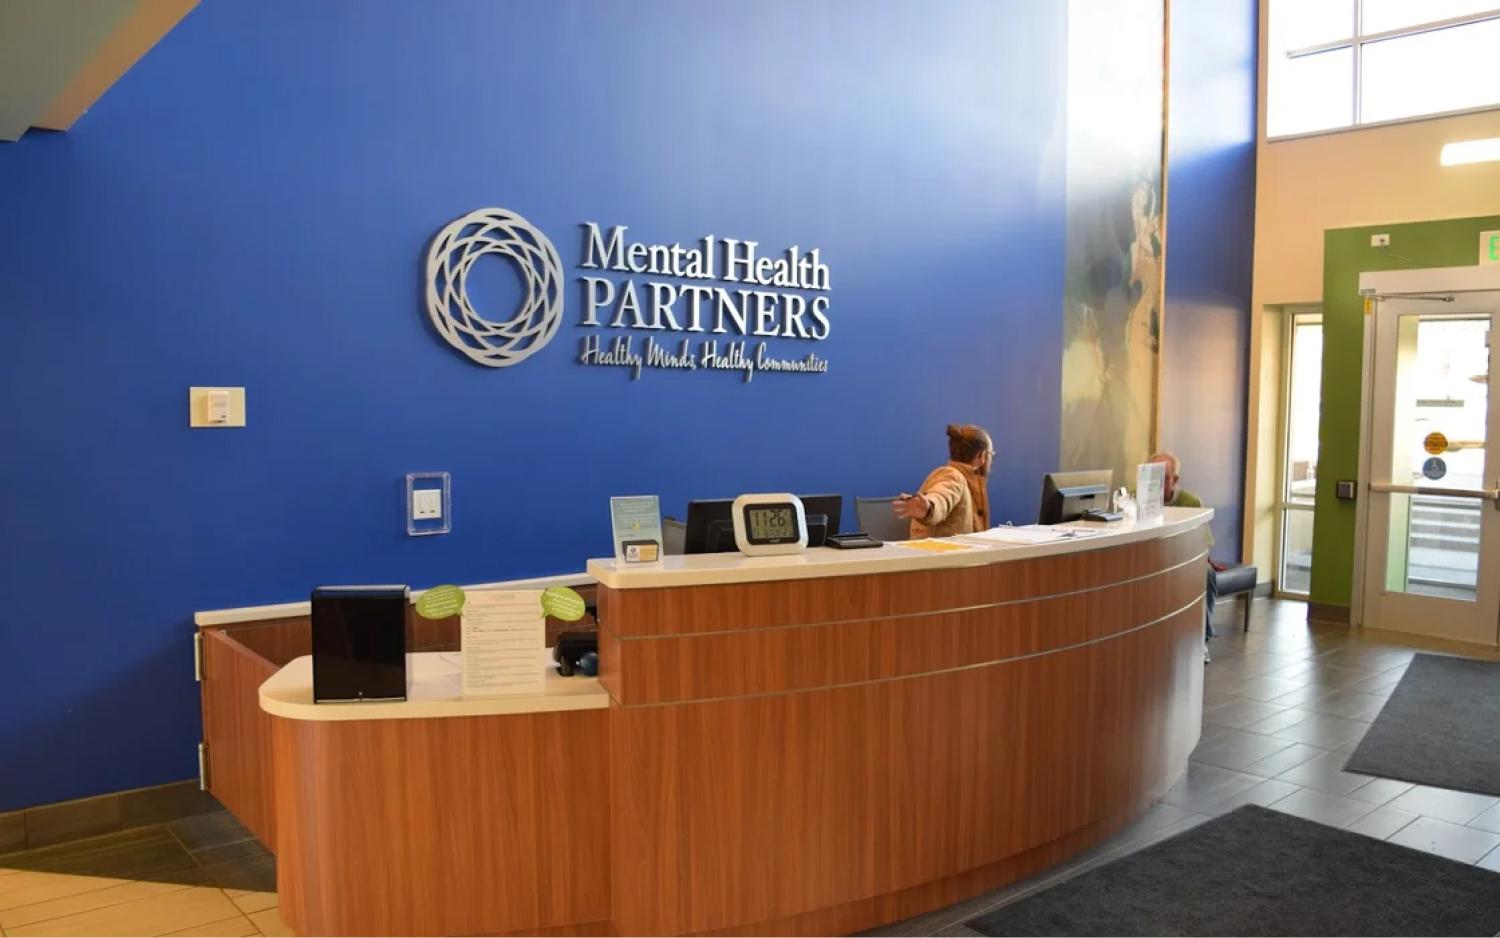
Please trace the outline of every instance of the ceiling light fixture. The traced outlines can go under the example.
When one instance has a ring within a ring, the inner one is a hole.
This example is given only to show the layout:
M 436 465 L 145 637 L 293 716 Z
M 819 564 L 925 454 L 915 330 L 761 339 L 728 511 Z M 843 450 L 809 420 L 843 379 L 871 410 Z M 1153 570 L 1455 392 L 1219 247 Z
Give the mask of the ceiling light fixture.
M 1446 166 L 1493 161 L 1500 161 L 1500 137 L 1448 143 L 1442 147 L 1440 160 L 1442 165 Z

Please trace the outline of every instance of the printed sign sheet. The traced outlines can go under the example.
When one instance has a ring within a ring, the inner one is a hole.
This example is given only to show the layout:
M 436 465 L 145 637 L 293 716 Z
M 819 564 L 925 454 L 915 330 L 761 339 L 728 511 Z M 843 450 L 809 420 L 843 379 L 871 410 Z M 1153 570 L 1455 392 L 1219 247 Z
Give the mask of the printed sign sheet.
M 461 652 L 462 656 L 462 692 L 465 697 L 540 694 L 545 693 L 545 673 L 541 665 L 545 639 L 545 625 L 541 590 L 498 590 L 468 589 L 462 611 Z
M 1136 490 L 1137 510 L 1137 525 L 1142 526 L 1161 524 L 1163 517 L 1166 464 L 1159 462 L 1149 462 L 1138 465 Z

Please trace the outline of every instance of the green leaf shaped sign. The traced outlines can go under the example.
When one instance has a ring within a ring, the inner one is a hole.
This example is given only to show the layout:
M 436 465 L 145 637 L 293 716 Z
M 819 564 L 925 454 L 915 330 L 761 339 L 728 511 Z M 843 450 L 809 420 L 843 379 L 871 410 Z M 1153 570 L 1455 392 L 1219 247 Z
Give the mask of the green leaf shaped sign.
M 456 585 L 442 585 L 425 590 L 415 603 L 415 609 L 418 615 L 431 620 L 447 618 L 459 614 L 463 609 L 466 599 L 464 592 Z
M 582 597 L 573 589 L 565 587 L 553 587 L 545 590 L 542 595 L 541 602 L 544 613 L 549 616 L 567 622 L 577 622 L 585 615 L 585 603 Z

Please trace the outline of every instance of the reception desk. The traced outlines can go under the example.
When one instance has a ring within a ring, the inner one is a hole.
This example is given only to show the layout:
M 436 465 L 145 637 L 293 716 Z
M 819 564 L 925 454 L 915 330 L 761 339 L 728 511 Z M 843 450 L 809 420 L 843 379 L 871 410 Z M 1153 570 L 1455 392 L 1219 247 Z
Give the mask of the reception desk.
M 307 664 L 291 660 L 260 687 L 261 714 L 270 725 L 270 782 L 282 917 L 298 932 L 324 934 L 621 934 L 846 933 L 921 913 L 1029 875 L 1092 846 L 1137 816 L 1179 776 L 1198 738 L 1201 713 L 1204 567 L 1211 511 L 1169 509 L 1164 524 L 1146 529 L 1114 524 L 1094 536 L 1026 546 L 981 546 L 937 554 L 894 545 L 849 553 L 818 548 L 792 557 L 675 556 L 642 568 L 590 561 L 597 588 L 601 670 L 598 680 L 556 678 L 538 698 L 497 703 L 466 701 L 434 688 L 453 660 L 424 659 L 412 670 L 425 690 L 403 705 L 314 706 L 301 695 Z

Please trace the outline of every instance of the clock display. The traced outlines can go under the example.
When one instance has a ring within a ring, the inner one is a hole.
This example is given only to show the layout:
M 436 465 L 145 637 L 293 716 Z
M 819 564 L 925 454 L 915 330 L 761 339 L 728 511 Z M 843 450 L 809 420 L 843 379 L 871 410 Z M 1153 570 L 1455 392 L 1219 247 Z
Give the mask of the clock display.
M 794 508 L 790 506 L 748 507 L 745 512 L 749 539 L 754 542 L 774 542 L 798 539 L 799 535 Z

